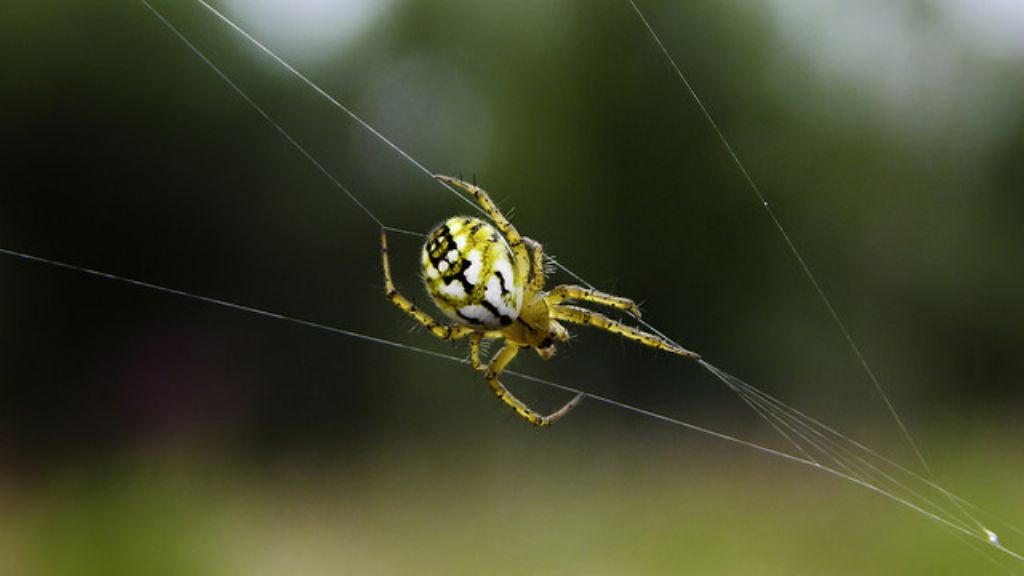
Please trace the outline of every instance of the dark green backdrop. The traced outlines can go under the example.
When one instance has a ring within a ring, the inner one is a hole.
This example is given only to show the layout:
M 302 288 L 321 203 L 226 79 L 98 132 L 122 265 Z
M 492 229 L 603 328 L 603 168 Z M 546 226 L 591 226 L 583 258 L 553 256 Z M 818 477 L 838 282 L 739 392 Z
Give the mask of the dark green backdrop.
M 475 565 L 471 571 L 521 573 L 502 557 L 521 554 L 540 572 L 673 572 L 681 565 L 716 573 L 909 573 L 989 567 L 933 524 L 829 479 L 634 415 L 587 402 L 553 430 L 538 433 L 511 417 L 470 369 L 416 354 L 4 256 L 0 258 L 0 479 L 10 487 L 0 534 L 19 573 L 61 573 L 85 566 L 133 568 L 168 557 L 168 571 L 232 572 L 290 537 L 307 573 L 392 572 Z M 721 367 L 911 464 L 892 419 L 783 239 L 703 115 L 625 0 L 395 2 L 227 5 L 231 16 L 432 171 L 477 178 L 527 234 L 595 286 L 638 299 L 652 324 Z M 855 2 L 758 4 L 708 1 L 639 3 L 762 190 L 920 443 L 957 492 L 1019 519 L 1024 509 L 1008 466 L 1020 469 L 1021 350 L 1024 345 L 1024 194 L 1024 51 L 1010 39 L 982 34 L 940 2 L 864 7 Z M 383 298 L 375 224 L 139 3 L 9 2 L 0 11 L 0 143 L 0 246 L 432 350 L 466 354 L 419 331 Z M 467 206 L 195 4 L 166 1 L 156 6 L 387 225 L 422 231 Z M 522 356 L 515 368 L 757 441 L 778 444 L 769 429 L 701 369 L 601 334 L 582 330 L 550 363 Z M 419 246 L 414 238 L 395 236 L 393 252 L 402 290 L 427 300 L 415 276 Z M 543 407 L 564 399 L 558 393 L 510 379 L 519 394 Z M 210 525 L 225 541 L 216 547 L 193 531 Z M 904 526 L 904 535 L 878 535 L 876 522 Z M 838 524 L 843 537 L 820 534 L 819 523 Z M 586 526 L 621 526 L 587 536 Z M 281 509 L 300 515 L 278 524 Z M 703 499 L 720 503 L 697 514 Z

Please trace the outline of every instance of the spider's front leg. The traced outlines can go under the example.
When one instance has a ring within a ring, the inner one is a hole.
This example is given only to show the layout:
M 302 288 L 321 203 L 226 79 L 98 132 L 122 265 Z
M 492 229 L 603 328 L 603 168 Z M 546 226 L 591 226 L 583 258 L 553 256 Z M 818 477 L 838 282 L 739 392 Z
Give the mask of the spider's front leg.
M 594 311 L 576 306 L 564 305 L 551 306 L 551 316 L 555 319 L 598 328 L 621 336 L 652 348 L 668 352 L 696 360 L 701 359 L 700 355 L 667 341 L 661 337 L 624 324 Z
M 505 346 L 495 355 L 487 368 L 485 379 L 498 398 L 508 405 L 519 415 L 535 426 L 545 427 L 561 418 L 579 403 L 584 394 L 580 393 L 556 411 L 546 416 L 539 414 L 509 392 L 499 379 L 500 374 L 518 353 L 520 345 L 513 342 L 506 342 Z
M 636 318 L 640 318 L 641 314 L 638 306 L 633 300 L 585 287 L 573 285 L 559 285 L 550 291 L 547 299 L 550 304 L 557 305 L 566 300 L 574 300 L 582 302 L 589 302 L 606 306 L 627 312 Z
M 396 289 L 391 275 L 386 232 L 382 228 L 381 233 L 381 247 L 383 270 L 386 296 L 392 303 L 426 328 L 436 337 L 445 340 L 452 340 L 464 337 L 473 332 L 472 328 L 461 326 L 453 326 L 441 324 L 428 314 L 420 309 L 411 301 L 399 293 Z

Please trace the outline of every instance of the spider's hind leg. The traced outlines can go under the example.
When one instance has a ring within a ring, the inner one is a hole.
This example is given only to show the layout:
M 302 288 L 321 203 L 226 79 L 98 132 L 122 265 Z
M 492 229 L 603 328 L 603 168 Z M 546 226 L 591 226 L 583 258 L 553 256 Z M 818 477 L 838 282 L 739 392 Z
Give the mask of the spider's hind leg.
M 525 282 L 531 263 L 525 240 L 493 201 L 485 190 L 475 185 L 453 177 L 438 174 L 433 177 L 445 185 L 459 190 L 468 195 L 473 197 L 487 215 L 496 225 L 507 241 L 509 246 L 512 251 L 515 264 L 514 268 L 521 277 L 516 279 L 518 285 L 520 280 Z
M 396 290 L 391 274 L 386 233 L 382 228 L 381 233 L 381 252 L 386 296 L 394 305 L 403 311 L 431 332 L 435 337 L 445 340 L 452 340 L 464 337 L 475 331 L 469 327 L 445 325 L 438 322 L 431 316 L 419 308 L 410 300 Z
M 478 186 L 453 177 L 438 174 L 433 177 L 446 185 L 453 187 L 474 198 L 480 206 L 495 223 L 513 247 L 522 244 L 523 240 L 519 233 L 507 218 L 498 208 L 485 190 Z
M 524 241 L 531 251 L 531 265 L 532 277 L 530 280 L 530 287 L 535 292 L 539 292 L 544 289 L 545 281 L 545 277 L 544 254 L 542 245 L 538 242 L 528 237 L 523 237 Z

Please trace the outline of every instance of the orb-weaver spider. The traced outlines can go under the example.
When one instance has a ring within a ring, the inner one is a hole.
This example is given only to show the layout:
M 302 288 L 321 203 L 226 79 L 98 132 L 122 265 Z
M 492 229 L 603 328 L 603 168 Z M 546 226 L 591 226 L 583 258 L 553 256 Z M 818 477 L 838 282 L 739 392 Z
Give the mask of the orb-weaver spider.
M 582 398 L 582 393 L 546 417 L 533 410 L 510 393 L 500 381 L 500 375 L 522 348 L 533 348 L 541 358 L 548 359 L 554 355 L 556 342 L 567 342 L 569 334 L 559 321 L 590 326 L 608 331 L 650 347 L 694 359 L 700 359 L 698 354 L 682 348 L 656 335 L 626 325 L 594 311 L 567 303 L 573 301 L 604 305 L 640 317 L 639 309 L 633 300 L 574 285 L 559 285 L 545 292 L 544 260 L 542 247 L 538 242 L 522 236 L 480 187 L 452 177 L 437 175 L 436 179 L 473 197 L 499 229 L 475 217 L 454 216 L 438 226 L 428 235 L 422 251 L 422 276 L 430 297 L 456 325 L 442 325 L 396 290 L 391 276 L 386 233 L 382 228 L 381 245 L 386 296 L 439 339 L 452 340 L 468 337 L 470 344 L 470 363 L 475 370 L 485 372 L 485 380 L 499 398 L 534 426 L 547 426 L 569 412 Z M 480 344 L 485 339 L 504 339 L 504 345 L 486 365 L 480 362 Z

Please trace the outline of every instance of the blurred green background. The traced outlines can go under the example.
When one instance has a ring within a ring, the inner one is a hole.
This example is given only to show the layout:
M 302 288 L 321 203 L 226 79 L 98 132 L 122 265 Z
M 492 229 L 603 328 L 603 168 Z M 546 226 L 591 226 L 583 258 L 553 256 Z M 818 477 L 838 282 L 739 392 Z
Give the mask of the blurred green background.
M 587 401 L 551 430 L 536 432 L 511 415 L 468 367 L 4 256 L 0 260 L 0 574 L 866 574 L 981 574 L 1001 571 L 941 528 L 883 498 L 808 469 L 636 415 Z M 1013 2 L 804 0 L 663 2 L 638 1 L 755 178 L 888 390 L 942 483 L 995 514 L 1023 525 L 1020 350 L 1024 347 L 1024 163 L 1024 11 Z M 551 253 L 596 286 L 642 300 L 646 320 L 715 364 L 909 465 L 914 461 L 891 418 L 766 213 L 626 1 L 235 0 L 218 6 L 432 171 L 474 177 Z M 450 354 L 466 353 L 418 331 L 383 298 L 375 224 L 136 1 L 7 2 L 1 9 L 0 246 Z M 466 206 L 195 4 L 170 0 L 153 3 L 387 225 L 421 231 Z M 588 330 L 546 363 L 522 354 L 514 368 L 771 446 L 785 447 L 769 427 L 699 368 Z M 416 238 L 392 238 L 399 286 L 422 302 Z M 510 378 L 515 393 L 540 406 L 555 406 L 565 395 Z

